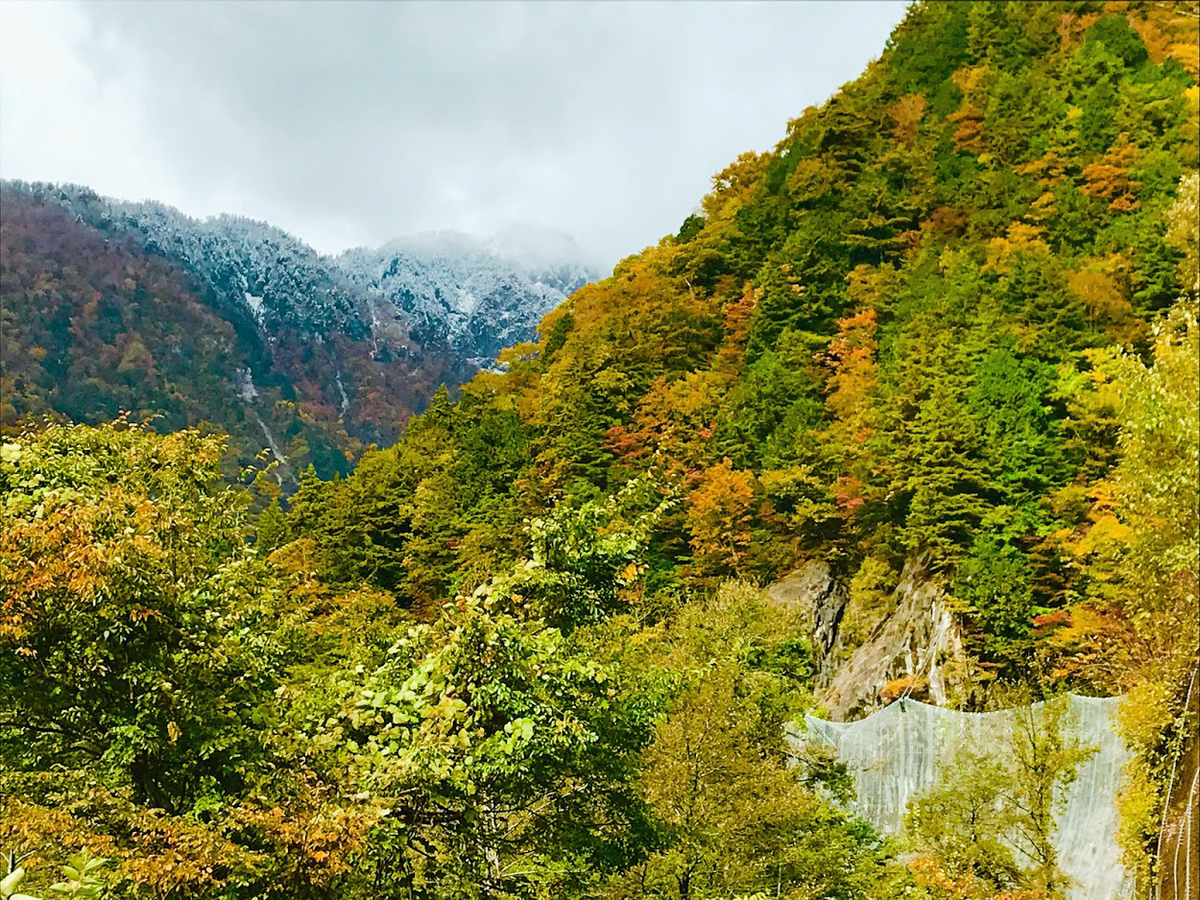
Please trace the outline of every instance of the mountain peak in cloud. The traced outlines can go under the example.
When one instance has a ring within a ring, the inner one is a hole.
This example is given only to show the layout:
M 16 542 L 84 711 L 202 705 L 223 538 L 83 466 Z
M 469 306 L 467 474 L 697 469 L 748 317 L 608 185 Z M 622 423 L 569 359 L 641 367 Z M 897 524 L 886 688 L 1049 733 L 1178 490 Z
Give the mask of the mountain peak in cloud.
M 515 223 L 485 237 L 454 229 L 427 231 L 396 237 L 377 248 L 355 248 L 345 251 L 341 256 L 356 255 L 366 251 L 381 253 L 405 253 L 425 256 L 461 258 L 466 257 L 491 256 L 511 262 L 528 271 L 547 271 L 565 268 L 577 268 L 595 271 L 600 269 L 597 254 L 587 252 L 573 236 L 563 231 L 527 223 Z
M 526 223 L 517 223 L 509 226 L 493 235 L 487 242 L 487 248 L 497 256 L 516 261 L 530 269 L 549 268 L 565 265 L 583 265 L 590 266 L 595 264 L 594 254 L 589 255 L 574 237 L 562 231 Z

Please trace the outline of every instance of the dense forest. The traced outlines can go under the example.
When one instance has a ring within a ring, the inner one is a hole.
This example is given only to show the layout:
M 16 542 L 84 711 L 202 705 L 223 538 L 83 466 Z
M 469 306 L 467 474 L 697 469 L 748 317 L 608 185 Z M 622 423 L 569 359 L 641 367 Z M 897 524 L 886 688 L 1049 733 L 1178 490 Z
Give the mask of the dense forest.
M 0 477 L 0 849 L 11 854 L 2 897 L 62 890 L 109 898 L 742 898 L 938 898 L 1030 900 L 1067 896 L 1051 852 L 1015 854 L 1003 832 L 1024 829 L 1044 852 L 1050 802 L 1025 802 L 1078 762 L 1061 741 L 1015 785 L 983 780 L 920 799 L 904 837 L 883 837 L 850 811 L 846 768 L 813 746 L 798 756 L 784 742 L 784 725 L 826 705 L 817 669 L 840 664 L 896 614 L 896 584 L 913 571 L 945 592 L 965 661 L 944 702 L 967 711 L 1066 693 L 1126 697 L 1120 728 L 1133 754 L 1121 796 L 1123 858 L 1141 893 L 1151 892 L 1171 770 L 1197 726 L 1184 707 L 1198 652 L 1200 329 L 1198 9 L 1189 2 L 917 2 L 874 64 L 826 103 L 793 119 L 775 150 L 738 157 L 681 227 L 546 315 L 536 341 L 511 347 L 453 396 L 442 388 L 390 448 L 367 450 L 344 478 L 303 473 L 289 494 L 265 463 L 230 473 L 226 439 L 203 429 L 154 430 L 129 417 L 96 426 L 32 421 L 6 435 Z M 814 560 L 846 591 L 837 648 L 818 646 L 804 611 L 763 589 Z M 216 327 L 180 288 L 164 331 Z M 851 714 L 929 689 L 916 671 Z

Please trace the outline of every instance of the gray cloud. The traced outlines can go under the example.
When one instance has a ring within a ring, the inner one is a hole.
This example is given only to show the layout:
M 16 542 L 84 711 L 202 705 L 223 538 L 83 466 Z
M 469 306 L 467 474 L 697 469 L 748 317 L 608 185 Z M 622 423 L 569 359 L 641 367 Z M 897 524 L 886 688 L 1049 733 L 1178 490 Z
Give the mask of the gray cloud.
M 0 63 L 0 161 L 6 177 L 92 180 L 101 192 L 158 197 L 197 215 L 226 210 L 268 219 L 329 252 L 355 243 L 378 244 L 397 234 L 447 227 L 485 233 L 518 221 L 569 231 L 608 264 L 674 230 L 707 190 L 712 175 L 745 149 L 768 149 L 782 136 L 788 119 L 824 99 L 878 54 L 904 10 L 904 3 L 265 3 L 84 3 L 56 13 L 27 8 L 21 13 L 71 58 L 73 77 L 48 88 L 43 109 L 33 105 L 21 59 Z M 39 155 L 36 143 L 59 134 L 46 121 L 72 105 L 121 123 L 121 133 L 80 141 L 78 161 L 65 148 Z M 17 170 L 56 167 L 64 172 Z

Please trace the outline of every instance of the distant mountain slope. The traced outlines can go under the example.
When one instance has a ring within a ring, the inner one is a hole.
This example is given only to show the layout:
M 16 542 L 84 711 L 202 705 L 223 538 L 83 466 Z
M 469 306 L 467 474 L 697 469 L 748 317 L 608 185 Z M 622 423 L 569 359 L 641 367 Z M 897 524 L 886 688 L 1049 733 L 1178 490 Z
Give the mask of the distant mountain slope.
M 160 203 L 110 201 L 83 187 L 7 182 L 3 186 L 4 393 L 0 423 L 10 426 L 25 414 L 56 413 L 84 422 L 108 418 L 125 408 L 139 417 L 158 413 L 170 429 L 205 420 L 231 433 L 244 456 L 270 445 L 288 471 L 312 462 L 324 473 L 344 471 L 364 442 L 390 443 L 409 414 L 422 408 L 440 383 L 456 385 L 492 364 L 500 347 L 532 338 L 542 316 L 596 274 L 578 262 L 577 248 L 554 237 L 549 258 L 534 260 L 460 236 L 397 242 L 378 250 L 357 249 L 333 260 L 270 224 L 227 215 L 200 222 Z
M 375 306 L 397 310 L 410 318 L 412 334 L 423 344 L 447 346 L 455 356 L 479 368 L 488 368 L 502 348 L 529 339 L 537 322 L 576 289 L 595 279 L 596 273 L 578 260 L 582 255 L 573 241 L 553 248 L 561 253 L 555 262 L 537 258 L 499 238 L 486 245 L 453 231 L 395 241 L 377 249 L 359 248 L 342 253 L 335 262 L 352 282 L 365 290 Z

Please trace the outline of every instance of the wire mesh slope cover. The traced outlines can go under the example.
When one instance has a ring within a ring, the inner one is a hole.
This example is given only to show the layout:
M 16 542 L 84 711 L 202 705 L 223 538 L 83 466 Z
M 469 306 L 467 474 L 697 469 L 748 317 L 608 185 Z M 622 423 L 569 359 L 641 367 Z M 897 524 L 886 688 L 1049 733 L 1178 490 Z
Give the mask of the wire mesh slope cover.
M 984 713 L 966 713 L 938 707 L 905 698 L 859 721 L 842 724 L 805 716 L 806 736 L 795 730 L 787 737 L 794 748 L 805 739 L 830 746 L 856 779 L 855 811 L 884 834 L 900 835 L 911 796 L 939 784 L 942 770 L 956 748 L 972 747 L 994 757 L 1001 766 L 1012 756 L 1013 738 L 1019 715 L 1040 717 L 1042 705 Z M 1061 726 L 1084 747 L 1096 749 L 1078 768 L 1075 779 L 1065 789 L 1055 817 L 1055 846 L 1060 870 L 1075 883 L 1068 891 L 1068 900 L 1118 900 L 1132 896 L 1133 886 L 1121 862 L 1117 840 L 1118 816 L 1116 801 L 1124 766 L 1130 755 L 1115 728 L 1119 698 L 1091 698 L 1069 695 Z

